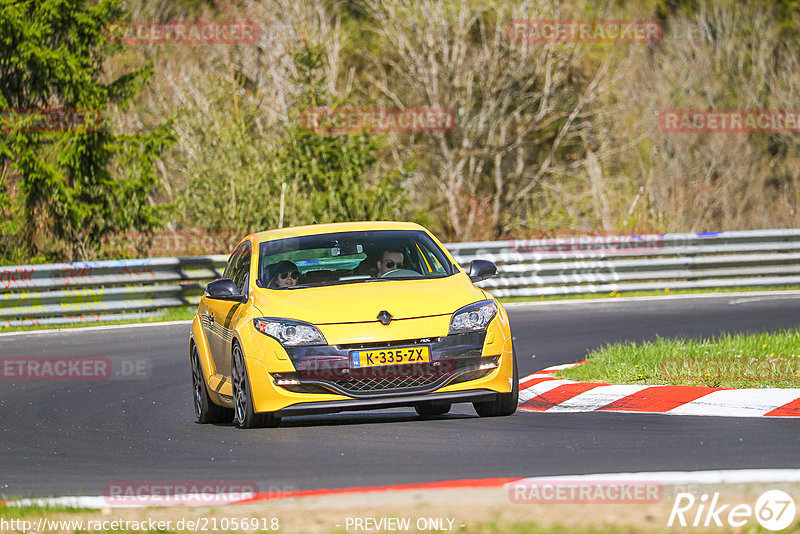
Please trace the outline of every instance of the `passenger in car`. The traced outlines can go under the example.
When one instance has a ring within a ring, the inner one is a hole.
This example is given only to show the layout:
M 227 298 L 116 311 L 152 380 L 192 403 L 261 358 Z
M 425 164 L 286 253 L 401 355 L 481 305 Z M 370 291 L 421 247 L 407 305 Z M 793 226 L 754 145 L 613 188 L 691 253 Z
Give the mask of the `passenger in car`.
M 377 277 L 377 258 L 380 256 L 374 252 L 367 252 L 367 257 L 359 263 L 359 264 L 353 271 L 352 275 L 363 275 L 373 277 Z
M 287 260 L 281 260 L 280 262 L 267 266 L 268 273 L 273 273 L 270 278 L 267 287 L 271 289 L 278 289 L 296 286 L 300 274 L 296 264 Z

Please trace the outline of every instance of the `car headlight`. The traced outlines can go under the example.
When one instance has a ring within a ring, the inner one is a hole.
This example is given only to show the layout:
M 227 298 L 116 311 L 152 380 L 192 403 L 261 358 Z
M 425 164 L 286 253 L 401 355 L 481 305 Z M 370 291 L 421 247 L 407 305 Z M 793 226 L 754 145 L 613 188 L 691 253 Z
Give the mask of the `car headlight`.
M 322 334 L 314 325 L 300 321 L 286 319 L 272 318 L 257 318 L 253 320 L 255 329 L 262 333 L 274 338 L 285 346 L 316 345 L 323 345 L 328 344 Z
M 462 307 L 454 313 L 451 319 L 449 331 L 450 334 L 483 330 L 495 316 L 498 310 L 496 303 L 491 300 L 484 300 Z

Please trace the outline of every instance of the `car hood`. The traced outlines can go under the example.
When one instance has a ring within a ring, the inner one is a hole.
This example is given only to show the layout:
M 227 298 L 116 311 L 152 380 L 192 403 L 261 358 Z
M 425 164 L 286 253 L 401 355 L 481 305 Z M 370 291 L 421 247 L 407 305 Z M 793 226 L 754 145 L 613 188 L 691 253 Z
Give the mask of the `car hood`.
M 421 280 L 397 280 L 348 284 L 332 286 L 284 290 L 255 289 L 254 294 L 254 304 L 265 317 L 280 317 L 306 321 L 317 325 L 368 322 L 376 322 L 378 313 L 386 309 L 396 320 L 449 314 L 466 305 L 487 298 L 484 292 L 473 285 L 466 274 L 459 273 L 445 278 Z

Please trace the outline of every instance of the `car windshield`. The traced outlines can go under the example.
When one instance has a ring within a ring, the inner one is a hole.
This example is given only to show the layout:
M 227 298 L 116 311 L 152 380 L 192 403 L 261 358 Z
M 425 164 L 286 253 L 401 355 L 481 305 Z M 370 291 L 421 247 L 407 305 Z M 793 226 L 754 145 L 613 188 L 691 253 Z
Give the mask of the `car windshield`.
M 259 251 L 259 286 L 273 289 L 293 289 L 351 283 L 362 283 L 406 279 L 440 278 L 452 275 L 454 270 L 444 253 L 424 231 L 379 230 L 373 231 L 345 232 L 288 238 L 261 243 Z M 290 277 L 296 281 L 291 285 L 278 284 L 279 278 L 285 280 Z

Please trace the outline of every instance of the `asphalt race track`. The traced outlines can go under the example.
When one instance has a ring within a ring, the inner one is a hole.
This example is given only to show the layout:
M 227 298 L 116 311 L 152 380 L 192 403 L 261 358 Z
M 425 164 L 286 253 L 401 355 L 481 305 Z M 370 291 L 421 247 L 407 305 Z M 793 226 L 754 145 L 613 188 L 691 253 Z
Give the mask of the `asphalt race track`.
M 452 479 L 616 472 L 753 468 L 797 468 L 800 464 L 800 427 L 796 419 L 727 418 L 608 413 L 547 414 L 520 412 L 509 418 L 478 418 L 470 405 L 456 405 L 452 414 L 423 421 L 410 409 L 287 418 L 279 429 L 238 430 L 232 426 L 196 425 L 193 415 L 187 343 L 188 325 L 178 325 L 0 336 L 0 357 L 88 356 L 148 363 L 150 378 L 79 381 L 0 381 L 0 497 L 75 495 L 103 495 L 105 484 L 123 481 L 253 481 L 263 491 L 412 483 Z M 509 307 L 522 376 L 552 365 L 582 360 L 588 350 L 610 341 L 651 339 L 657 336 L 705 336 L 724 331 L 752 331 L 796 327 L 800 321 L 800 294 L 783 294 L 602 302 L 577 301 Z

